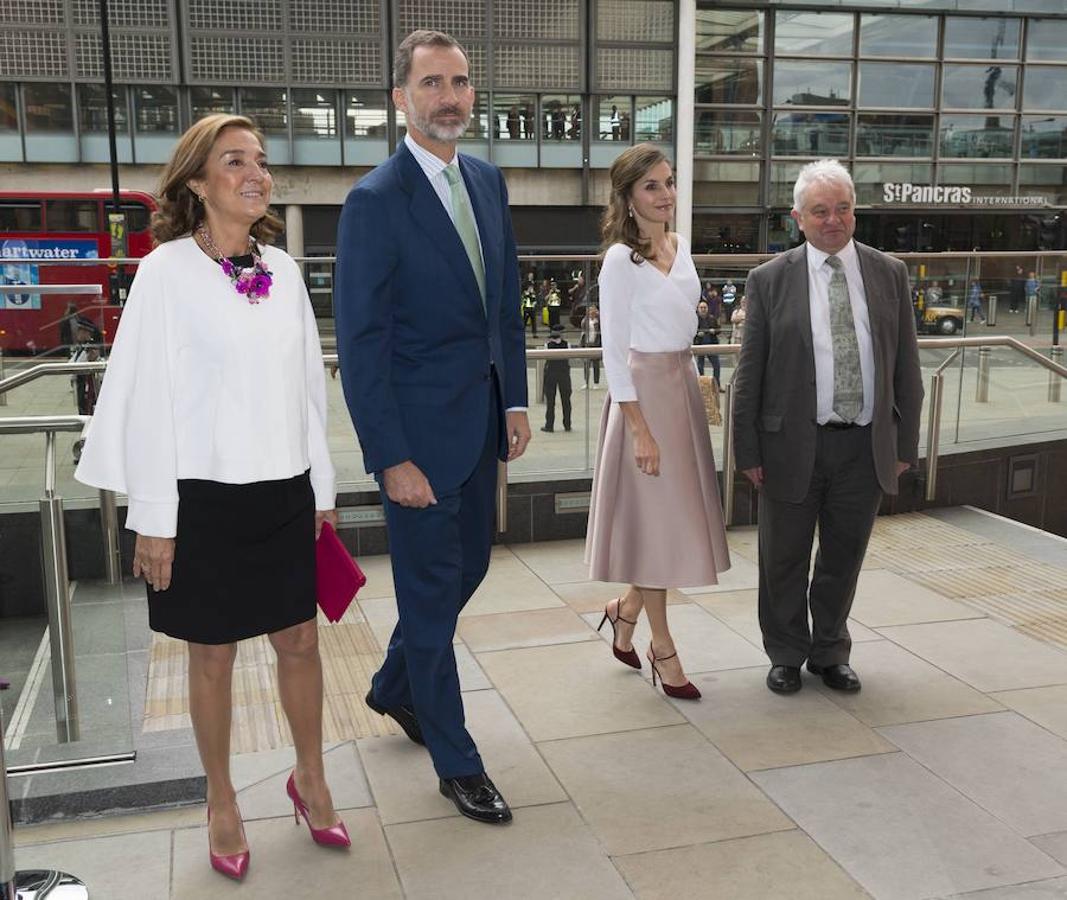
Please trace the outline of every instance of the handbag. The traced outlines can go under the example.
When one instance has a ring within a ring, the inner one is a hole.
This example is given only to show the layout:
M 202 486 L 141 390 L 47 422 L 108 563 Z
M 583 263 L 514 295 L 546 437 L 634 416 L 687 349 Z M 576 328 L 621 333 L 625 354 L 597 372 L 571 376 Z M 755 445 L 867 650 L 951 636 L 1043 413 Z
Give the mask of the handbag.
M 719 400 L 719 387 L 713 376 L 701 375 L 698 380 L 704 404 L 708 424 L 712 426 L 722 426 L 722 421 Z
M 339 538 L 329 522 L 324 522 L 316 546 L 316 583 L 318 604 L 329 621 L 335 623 L 341 619 L 358 591 L 366 582 L 366 577 Z

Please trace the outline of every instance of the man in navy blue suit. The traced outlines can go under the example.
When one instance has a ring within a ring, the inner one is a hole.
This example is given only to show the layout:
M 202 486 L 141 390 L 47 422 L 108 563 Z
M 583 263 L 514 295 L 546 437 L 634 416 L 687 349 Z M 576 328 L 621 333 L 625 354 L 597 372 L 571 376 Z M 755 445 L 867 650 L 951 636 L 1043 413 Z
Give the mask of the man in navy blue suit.
M 357 184 L 346 199 L 339 226 L 335 294 L 336 327 L 344 392 L 363 451 L 366 470 L 376 476 L 382 491 L 399 614 L 384 662 L 365 700 L 373 710 L 396 719 L 410 739 L 429 748 L 442 792 L 466 816 L 492 824 L 511 821 L 510 809 L 488 776 L 466 725 L 452 642 L 459 613 L 488 570 L 494 522 L 497 461 L 519 458 L 529 440 L 524 332 L 520 312 L 519 274 L 505 182 L 497 167 L 456 152 L 456 143 L 470 121 L 474 100 L 466 51 L 448 34 L 417 30 L 402 42 L 395 55 L 393 101 L 406 116 L 407 136 L 394 155 Z

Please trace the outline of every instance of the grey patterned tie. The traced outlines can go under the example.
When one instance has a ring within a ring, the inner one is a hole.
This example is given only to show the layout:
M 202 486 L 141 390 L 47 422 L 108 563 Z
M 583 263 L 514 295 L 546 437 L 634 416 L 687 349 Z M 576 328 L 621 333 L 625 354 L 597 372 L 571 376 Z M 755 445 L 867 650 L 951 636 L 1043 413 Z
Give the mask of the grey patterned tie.
M 825 261 L 833 269 L 829 285 L 829 305 L 834 371 L 833 410 L 844 422 L 852 422 L 858 417 L 863 407 L 864 396 L 858 343 L 846 277 L 839 257 L 832 255 Z

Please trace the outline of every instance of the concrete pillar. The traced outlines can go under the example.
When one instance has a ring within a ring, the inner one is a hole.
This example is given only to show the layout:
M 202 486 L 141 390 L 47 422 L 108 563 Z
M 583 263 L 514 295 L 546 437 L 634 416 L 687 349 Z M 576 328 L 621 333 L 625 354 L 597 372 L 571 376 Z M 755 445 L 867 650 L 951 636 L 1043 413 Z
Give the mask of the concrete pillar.
M 305 255 L 303 216 L 302 206 L 295 204 L 290 204 L 285 207 L 285 228 L 287 252 L 293 257 L 300 257 Z
M 675 169 L 677 189 L 676 230 L 691 242 L 694 170 L 694 121 L 696 30 L 696 0 L 679 0 L 679 44 L 678 48 Z

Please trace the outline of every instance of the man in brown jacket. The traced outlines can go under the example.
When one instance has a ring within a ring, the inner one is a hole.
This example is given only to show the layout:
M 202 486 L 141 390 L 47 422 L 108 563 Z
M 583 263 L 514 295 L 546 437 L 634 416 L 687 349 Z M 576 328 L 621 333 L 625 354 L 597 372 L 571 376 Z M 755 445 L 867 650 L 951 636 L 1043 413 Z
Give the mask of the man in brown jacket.
M 759 613 L 765 648 L 772 664 L 766 683 L 773 692 L 790 693 L 801 688 L 800 668 L 804 663 L 832 689 L 859 691 L 861 682 L 849 665 L 851 644 L 847 620 L 874 519 L 884 493 L 896 494 L 900 474 L 916 463 L 923 391 L 907 270 L 902 262 L 853 240 L 855 193 L 849 172 L 835 160 L 819 160 L 802 168 L 795 186 L 793 215 L 807 242 L 752 270 L 746 284 L 748 308 L 744 341 L 735 381 L 734 441 L 737 466 L 759 490 Z M 809 585 L 810 559 L 816 525 L 819 531 L 819 548 Z

